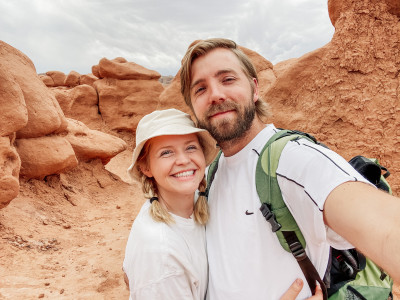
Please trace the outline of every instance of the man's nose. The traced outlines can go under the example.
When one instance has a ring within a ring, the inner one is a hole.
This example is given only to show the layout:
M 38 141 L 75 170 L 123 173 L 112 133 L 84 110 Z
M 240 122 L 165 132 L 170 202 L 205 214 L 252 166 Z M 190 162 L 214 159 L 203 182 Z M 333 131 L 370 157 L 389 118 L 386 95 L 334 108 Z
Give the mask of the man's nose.
M 210 92 L 209 102 L 213 104 L 218 103 L 225 101 L 225 95 L 223 90 L 221 86 L 216 83 L 212 84 L 211 84 L 209 88 Z

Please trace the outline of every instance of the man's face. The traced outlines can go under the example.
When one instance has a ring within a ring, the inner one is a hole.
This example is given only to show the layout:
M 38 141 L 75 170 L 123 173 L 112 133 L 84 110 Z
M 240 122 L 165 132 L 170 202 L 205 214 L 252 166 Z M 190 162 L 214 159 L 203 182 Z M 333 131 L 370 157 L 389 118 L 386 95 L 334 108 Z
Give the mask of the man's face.
M 231 140 L 242 137 L 251 126 L 255 115 L 255 103 L 258 98 L 258 85 L 255 78 L 251 84 L 243 70 L 239 60 L 230 50 L 222 48 L 217 48 L 198 58 L 192 63 L 192 80 L 190 90 L 190 94 L 194 112 L 198 121 L 200 127 L 207 129 L 218 142 L 222 142 Z

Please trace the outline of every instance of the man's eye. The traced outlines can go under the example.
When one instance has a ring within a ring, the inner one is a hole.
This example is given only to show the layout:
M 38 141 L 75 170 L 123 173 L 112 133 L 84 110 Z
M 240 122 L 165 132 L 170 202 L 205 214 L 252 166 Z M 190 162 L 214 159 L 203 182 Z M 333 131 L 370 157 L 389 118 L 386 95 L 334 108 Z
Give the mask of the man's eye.
M 223 80 L 224 83 L 228 83 L 235 80 L 235 78 L 233 77 L 225 77 Z
M 201 92 L 205 90 L 205 88 L 204 87 L 200 87 L 195 90 L 195 94 L 201 93 Z

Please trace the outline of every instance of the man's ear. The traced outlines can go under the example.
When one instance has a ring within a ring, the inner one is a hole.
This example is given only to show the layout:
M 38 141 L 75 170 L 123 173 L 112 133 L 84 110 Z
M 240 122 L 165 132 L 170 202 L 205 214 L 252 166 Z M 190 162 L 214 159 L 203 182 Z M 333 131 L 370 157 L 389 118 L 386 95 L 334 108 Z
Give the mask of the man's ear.
M 252 79 L 253 83 L 253 100 L 255 104 L 259 98 L 259 89 L 258 82 L 256 78 L 254 78 Z
M 150 178 L 153 177 L 152 172 L 151 173 L 150 169 L 147 164 L 141 163 L 137 165 L 139 166 L 138 167 L 141 172 L 145 175 Z

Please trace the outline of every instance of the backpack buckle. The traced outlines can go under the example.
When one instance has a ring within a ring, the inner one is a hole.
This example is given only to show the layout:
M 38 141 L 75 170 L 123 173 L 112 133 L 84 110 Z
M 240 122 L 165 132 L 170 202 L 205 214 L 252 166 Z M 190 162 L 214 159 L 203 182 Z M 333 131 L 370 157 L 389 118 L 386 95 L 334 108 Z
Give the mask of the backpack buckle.
M 294 257 L 299 261 L 303 260 L 306 256 L 305 250 L 304 249 L 300 242 L 298 242 L 298 241 L 288 245 Z
M 262 214 L 268 223 L 269 222 L 272 228 L 272 231 L 275 232 L 279 230 L 282 226 L 282 225 L 277 222 L 275 217 L 274 213 L 271 212 L 267 204 L 263 203 L 260 208 L 260 210 L 262 213 Z

